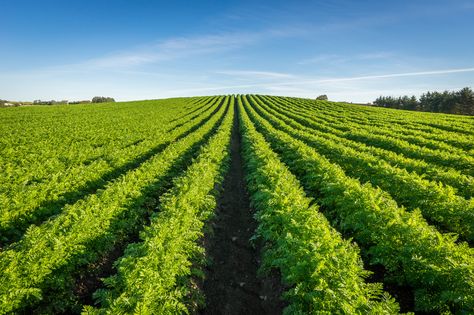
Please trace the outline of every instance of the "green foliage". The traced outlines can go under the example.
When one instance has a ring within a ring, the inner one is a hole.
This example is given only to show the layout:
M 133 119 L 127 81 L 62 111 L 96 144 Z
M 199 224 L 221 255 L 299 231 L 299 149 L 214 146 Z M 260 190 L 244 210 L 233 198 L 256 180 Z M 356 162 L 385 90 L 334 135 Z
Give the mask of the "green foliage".
M 240 105 L 240 115 L 243 138 L 243 153 L 248 173 L 247 180 L 252 199 L 252 204 L 257 209 L 256 218 L 260 222 L 256 235 L 265 241 L 263 263 L 262 268 L 268 271 L 276 267 L 282 275 L 282 281 L 291 288 L 283 295 L 290 305 L 285 309 L 285 314 L 394 314 L 399 312 L 398 306 L 387 293 L 383 293 L 381 284 L 363 282 L 370 272 L 364 270 L 357 246 L 343 239 L 339 233 L 330 226 L 328 222 L 315 205 L 311 206 L 311 199 L 306 197 L 302 188 L 297 180 L 279 160 L 277 156 L 270 148 L 261 135 L 257 133 Z
M 198 273 L 192 270 L 202 264 L 204 249 L 196 243 L 203 235 L 202 229 L 204 222 L 212 216 L 216 204 L 214 187 L 222 181 L 222 173 L 226 169 L 231 128 L 233 119 L 233 97 L 230 108 L 219 130 L 202 149 L 200 154 L 183 175 L 175 179 L 171 190 L 161 197 L 158 212 L 152 215 L 150 224 L 141 234 L 141 242 L 128 245 L 125 254 L 117 262 L 117 274 L 105 280 L 108 289 L 98 291 L 94 294 L 101 304 L 101 309 L 86 308 L 85 313 L 110 314 L 134 313 L 139 314 L 177 314 L 188 313 L 192 303 L 186 301 L 192 289 L 190 285 L 191 275 Z
M 431 146 L 438 150 L 446 150 L 445 155 L 457 154 L 460 152 L 465 155 L 467 151 L 474 145 L 467 135 L 449 134 L 438 136 L 430 130 L 431 139 L 425 139 L 426 135 L 418 129 L 412 131 L 413 136 L 402 136 L 410 131 L 405 124 L 404 128 L 390 121 L 388 128 L 383 122 L 387 117 L 379 117 L 379 124 L 374 127 L 374 120 L 365 120 L 361 123 L 350 118 L 347 108 L 344 112 L 337 111 L 338 118 L 333 120 L 331 109 L 336 108 L 336 103 L 329 108 L 325 107 L 321 111 L 317 108 L 310 108 L 311 103 L 298 103 L 294 99 L 290 104 L 284 100 L 272 98 L 271 100 L 264 97 L 256 97 L 256 100 L 262 99 L 267 110 L 283 120 L 290 126 L 305 130 L 314 135 L 320 136 L 354 149 L 360 152 L 365 152 L 398 167 L 402 167 L 410 172 L 415 172 L 427 179 L 454 187 L 458 193 L 468 199 L 474 195 L 474 181 L 472 177 L 465 174 L 460 170 L 456 170 L 450 167 L 438 165 L 421 159 L 409 158 L 397 152 L 382 148 L 373 146 L 350 139 L 354 132 L 366 130 L 368 134 L 381 135 L 386 138 L 405 139 L 420 146 Z M 360 109 L 352 114 L 360 120 L 362 115 Z M 423 157 L 430 160 L 430 154 Z M 340 117 L 344 114 L 349 118 Z M 452 144 L 447 145 L 449 139 Z M 370 113 L 371 117 L 376 113 Z M 409 126 L 414 125 L 412 122 Z
M 350 177 L 359 177 L 361 181 L 370 182 L 391 194 L 396 201 L 410 209 L 420 208 L 424 216 L 431 221 L 436 223 L 444 230 L 458 233 L 466 239 L 474 242 L 474 200 L 468 200 L 455 194 L 455 190 L 451 187 L 426 180 L 419 175 L 397 167 L 368 153 L 362 152 L 357 148 L 349 148 L 342 139 L 335 140 L 329 139 L 324 135 L 319 135 L 309 128 L 285 118 L 284 115 L 272 116 L 263 108 L 262 104 L 252 97 L 249 98 L 257 112 L 274 126 L 295 138 L 303 141 L 308 144 L 331 161 L 340 165 Z
M 98 96 L 96 96 L 92 98 L 91 102 L 94 103 L 108 103 L 115 102 L 114 98 L 108 97 Z
M 416 296 L 416 310 L 439 312 L 449 310 L 459 313 L 471 313 L 474 309 L 474 251 L 465 243 L 456 244 L 456 236 L 440 233 L 426 222 L 418 211 L 408 212 L 398 206 L 389 194 L 368 184 L 362 184 L 356 179 L 348 177 L 340 167 L 332 163 L 302 142 L 275 128 L 268 122 L 258 117 L 255 111 L 245 99 L 245 107 L 257 128 L 261 130 L 274 149 L 289 167 L 301 180 L 304 186 L 326 210 L 325 214 L 337 228 L 351 235 L 363 249 L 372 264 L 383 264 L 387 270 L 386 281 L 408 285 L 413 288 Z
M 95 314 L 166 314 L 193 313 L 205 300 L 194 282 L 204 276 L 203 264 L 207 260 L 201 242 L 204 224 L 214 213 L 216 192 L 228 162 L 228 152 L 234 105 L 238 107 L 247 182 L 258 226 L 254 237 L 264 242 L 261 271 L 280 273 L 287 305 L 286 314 L 390 314 L 399 312 L 399 306 L 380 284 L 366 281 L 372 265 L 383 265 L 385 273 L 376 275 L 387 289 L 402 284 L 415 295 L 415 311 L 464 314 L 474 313 L 474 253 L 471 247 L 474 234 L 474 117 L 402 111 L 317 100 L 268 96 L 214 96 L 109 104 L 62 106 L 37 106 L 0 109 L 0 313 L 62 313 L 79 312 Z M 105 286 L 94 294 L 96 306 L 82 306 L 74 292 L 78 281 L 114 252 L 122 254 L 104 281 Z M 472 91 L 464 89 L 457 94 L 459 108 L 470 102 Z M 447 95 L 429 94 L 423 102 L 437 100 L 439 110 L 446 107 L 442 101 Z M 139 241 L 126 244 L 141 230 Z M 407 104 L 414 99 L 402 99 Z
M 65 207 L 59 216 L 41 225 L 30 227 L 21 240 L 0 253 L 0 313 L 7 313 L 26 309 L 46 300 L 50 308 L 47 312 L 55 312 L 70 308 L 75 299 L 71 298 L 74 272 L 80 268 L 98 260 L 100 256 L 109 252 L 128 235 L 144 223 L 144 219 L 149 209 L 145 206 L 147 193 L 153 192 L 158 196 L 167 186 L 167 182 L 181 170 L 176 165 L 182 165 L 189 160 L 192 148 L 200 142 L 206 134 L 212 133 L 216 123 L 224 111 L 224 106 L 220 106 L 218 112 L 201 125 L 197 124 L 194 131 L 169 145 L 163 151 L 108 184 L 100 191 Z M 191 126 L 185 126 L 183 131 L 193 130 Z M 54 296 L 61 294 L 61 298 Z
M 60 213 L 65 205 L 73 202 L 88 193 L 105 186 L 107 182 L 139 164 L 155 153 L 156 149 L 173 141 L 192 126 L 203 122 L 211 116 L 220 98 L 203 98 L 190 103 L 183 100 L 172 99 L 161 102 L 135 102 L 122 105 L 110 114 L 110 106 L 91 107 L 79 107 L 49 110 L 43 109 L 23 108 L 16 112 L 4 116 L 5 124 L 0 124 L 0 130 L 5 136 L 5 143 L 7 147 L 0 156 L 0 162 L 3 168 L 0 177 L 2 188 L 0 192 L 0 244 L 7 244 L 20 238 L 28 226 L 34 223 L 39 223 L 51 216 Z M 191 106 L 197 111 L 189 115 L 183 110 L 185 106 Z M 68 114 L 64 119 L 57 120 L 57 116 Z

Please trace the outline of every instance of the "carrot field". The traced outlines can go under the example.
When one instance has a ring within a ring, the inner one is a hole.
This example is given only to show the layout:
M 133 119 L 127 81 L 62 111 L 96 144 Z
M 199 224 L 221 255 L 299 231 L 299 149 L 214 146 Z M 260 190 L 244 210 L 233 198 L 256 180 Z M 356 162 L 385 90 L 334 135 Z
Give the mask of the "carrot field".
M 398 110 L 300 98 L 259 95 L 224 95 L 116 103 L 0 108 L 0 314 L 233 314 L 245 308 L 247 314 L 396 314 L 403 312 L 473 314 L 474 306 L 474 117 Z

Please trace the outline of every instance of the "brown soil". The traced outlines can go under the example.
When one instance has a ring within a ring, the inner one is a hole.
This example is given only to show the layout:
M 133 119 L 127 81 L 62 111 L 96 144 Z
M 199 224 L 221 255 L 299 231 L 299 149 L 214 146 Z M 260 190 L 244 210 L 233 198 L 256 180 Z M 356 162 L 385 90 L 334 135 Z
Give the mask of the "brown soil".
M 231 164 L 223 184 L 223 192 L 218 200 L 218 204 L 215 218 L 211 223 L 214 233 L 204 240 L 207 254 L 212 261 L 206 271 L 206 278 L 202 286 L 206 301 L 206 306 L 199 314 L 281 314 L 284 304 L 280 299 L 282 291 L 279 275 L 273 275 L 265 278 L 257 277 L 257 272 L 260 261 L 260 245 L 252 246 L 250 240 L 255 230 L 257 224 L 253 217 L 248 194 L 246 190 L 243 163 L 240 152 L 241 143 L 237 115 L 237 108 L 235 108 L 235 118 L 231 144 Z

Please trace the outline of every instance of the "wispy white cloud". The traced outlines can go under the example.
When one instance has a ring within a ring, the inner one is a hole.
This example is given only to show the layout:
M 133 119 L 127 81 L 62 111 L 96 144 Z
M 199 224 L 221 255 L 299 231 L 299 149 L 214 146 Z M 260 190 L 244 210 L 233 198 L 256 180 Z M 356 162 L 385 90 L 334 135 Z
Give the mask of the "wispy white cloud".
M 299 61 L 298 64 L 303 65 L 313 64 L 324 63 L 342 63 L 347 61 L 349 59 L 346 57 L 344 57 L 340 55 L 334 54 L 319 54 L 319 55 Z
M 379 79 L 388 78 L 402 77 L 419 76 L 427 76 L 448 74 L 468 72 L 474 72 L 474 66 L 469 68 L 451 69 L 440 70 L 424 71 L 413 72 L 397 73 L 376 75 L 356 76 L 352 77 L 338 78 L 334 78 L 322 79 L 311 81 L 305 81 L 308 82 L 315 82 L 319 83 L 348 81 L 363 80 Z
M 310 58 L 304 59 L 297 63 L 301 65 L 316 64 L 342 64 L 355 61 L 381 60 L 391 58 L 396 55 L 392 52 L 379 51 L 381 52 L 370 52 L 351 55 L 329 54 L 320 54 Z
M 216 71 L 213 73 L 220 74 L 232 77 L 237 77 L 251 79 L 280 79 L 284 78 L 288 79 L 291 78 L 295 78 L 296 76 L 291 74 L 285 73 L 265 71 L 238 70 L 224 70 L 220 71 Z
M 240 32 L 226 33 L 188 37 L 177 37 L 119 51 L 110 53 L 107 55 L 76 62 L 71 64 L 53 65 L 46 67 L 23 70 L 17 70 L 10 73 L 2 72 L 0 76 L 17 77 L 42 77 L 73 73 L 91 73 L 105 71 L 113 71 L 111 72 L 140 70 L 140 66 L 143 66 L 179 60 L 205 55 L 215 54 L 240 48 L 258 42 L 270 34 L 263 32 L 248 33 Z M 148 71 L 147 75 L 152 75 Z
M 391 58 L 395 56 L 396 55 L 392 52 L 380 51 L 378 52 L 370 52 L 359 54 L 355 56 L 356 59 L 365 60 L 385 59 Z
M 307 94 L 309 90 L 314 90 L 328 87 L 335 91 L 339 88 L 350 89 L 352 94 L 356 95 L 358 93 L 361 95 L 376 93 L 378 95 L 384 91 L 393 91 L 393 89 L 381 90 L 362 91 L 357 92 L 358 86 L 350 85 L 337 86 L 336 84 L 354 81 L 375 81 L 378 83 L 384 79 L 419 76 L 435 76 L 460 73 L 474 72 L 474 66 L 468 68 L 448 69 L 398 73 L 370 75 L 332 78 L 324 78 L 302 79 L 303 77 L 291 74 L 281 74 L 280 78 L 285 79 L 285 75 L 297 79 L 292 81 L 284 80 L 277 82 L 258 82 L 236 85 L 223 85 L 205 86 L 187 89 L 181 89 L 170 91 L 174 93 L 203 93 L 224 91 L 228 90 L 245 89 L 263 88 L 269 91 L 292 92 L 300 92 L 300 95 Z M 259 71 L 246 71 L 250 73 Z
M 119 99 L 130 99 L 193 95 L 204 93 L 233 93 L 240 92 L 271 93 L 306 96 L 316 93 L 329 93 L 350 100 L 349 93 L 355 97 L 366 97 L 398 91 L 402 94 L 411 93 L 408 79 L 394 79 L 412 77 L 417 89 L 431 90 L 433 85 L 422 86 L 420 81 L 427 82 L 432 80 L 420 80 L 414 77 L 432 77 L 451 74 L 474 72 L 474 68 L 440 69 L 448 64 L 455 65 L 452 60 L 427 61 L 430 56 L 423 56 L 419 59 L 396 52 L 380 50 L 367 51 L 327 50 L 334 53 L 319 54 L 289 65 L 287 57 L 294 57 L 288 52 L 282 51 L 286 58 L 276 68 L 268 67 L 272 58 L 280 58 L 269 50 L 269 60 L 258 60 L 257 54 L 246 54 L 244 48 L 256 48 L 283 38 L 313 40 L 322 34 L 329 34 L 387 23 L 387 17 L 380 18 L 336 21 L 329 23 L 304 22 L 276 27 L 270 27 L 252 32 L 242 31 L 213 33 L 205 35 L 177 37 L 153 42 L 137 47 L 131 47 L 71 64 L 0 74 L 0 86 L 13 95 L 26 95 L 23 87 L 27 86 L 31 97 L 82 98 L 86 95 L 104 94 L 111 95 Z M 437 85 L 443 89 L 455 83 L 445 79 L 444 85 Z M 409 71 L 420 67 L 439 70 L 421 71 Z M 299 51 L 310 51 L 309 47 L 304 46 Z M 242 58 L 246 58 L 251 63 L 241 63 Z M 313 47 L 316 53 L 320 47 Z M 252 10 L 258 20 L 259 15 Z
M 36 69 L 32 69 L 22 73 L 22 71 L 15 71 L 14 75 L 18 74 L 23 75 L 52 75 L 60 73 L 84 73 L 98 71 L 111 70 L 115 71 L 139 69 L 142 66 L 163 63 L 206 55 L 219 54 L 259 43 L 270 39 L 295 36 L 301 32 L 299 28 L 288 27 L 249 32 L 224 32 L 204 35 L 184 37 L 177 37 L 146 44 L 137 47 L 133 47 L 75 63 L 59 65 L 52 65 L 48 67 Z M 261 76 L 265 75 L 264 71 L 259 73 Z M 246 75 L 243 70 L 240 76 Z M 253 75 L 258 75 L 257 71 Z M 270 72 L 266 73 L 270 76 Z
M 263 35 L 257 33 L 253 34 L 249 33 L 227 33 L 225 34 L 209 35 L 203 36 L 174 38 L 147 45 L 146 46 L 112 54 L 106 56 L 88 60 L 79 64 L 81 66 L 96 68 L 124 68 L 138 66 L 183 58 L 203 54 L 211 54 L 238 48 L 255 42 Z

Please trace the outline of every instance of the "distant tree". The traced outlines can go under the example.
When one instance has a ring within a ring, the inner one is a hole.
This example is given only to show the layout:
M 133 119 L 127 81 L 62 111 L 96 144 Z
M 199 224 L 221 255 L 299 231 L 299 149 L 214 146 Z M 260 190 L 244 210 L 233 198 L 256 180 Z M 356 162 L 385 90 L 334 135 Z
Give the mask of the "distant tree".
M 320 95 L 315 99 L 318 100 L 328 100 L 328 96 L 326 95 Z
M 68 104 L 89 104 L 92 102 L 89 100 L 83 100 L 79 101 L 69 101 Z
M 407 101 L 407 103 L 405 105 L 405 109 L 410 110 L 417 110 L 418 102 L 416 96 L 411 96 Z
M 375 105 L 377 106 L 391 108 L 399 108 L 399 99 L 389 96 L 387 97 L 383 96 L 379 96 L 374 102 Z
M 97 97 L 93 97 L 92 102 L 93 103 L 100 103 L 111 102 L 115 102 L 114 98 L 109 97 L 95 96 Z
M 461 90 L 457 93 L 456 104 L 458 109 L 460 113 L 470 115 L 474 115 L 474 93 L 471 89 L 466 87 Z
M 459 91 L 429 92 L 422 94 L 418 101 L 415 96 L 405 96 L 396 98 L 389 96 L 388 97 L 382 96 L 378 97 L 374 102 L 374 105 L 382 107 L 432 112 L 448 113 L 455 114 L 474 115 L 474 93 L 470 88 L 466 87 Z

